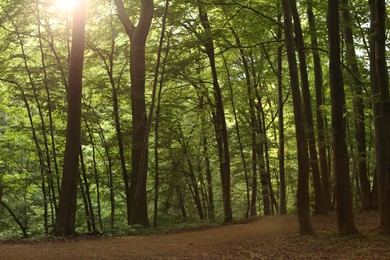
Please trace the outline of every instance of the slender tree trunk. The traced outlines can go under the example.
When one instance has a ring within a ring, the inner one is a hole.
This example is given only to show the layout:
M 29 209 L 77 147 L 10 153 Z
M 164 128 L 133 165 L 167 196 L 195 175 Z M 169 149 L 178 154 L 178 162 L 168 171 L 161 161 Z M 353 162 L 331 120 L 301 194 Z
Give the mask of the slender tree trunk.
M 264 146 L 264 155 L 266 171 L 266 175 L 267 179 L 269 192 L 270 210 L 272 215 L 274 215 L 278 210 L 278 204 L 276 201 L 275 195 L 273 189 L 270 173 L 271 172 L 270 161 L 269 151 L 268 146 L 267 131 L 268 127 L 266 127 L 265 120 L 265 115 L 263 107 L 261 104 L 261 100 L 259 97 L 258 93 L 257 93 L 259 104 L 261 120 L 257 120 L 262 123 L 261 125 L 264 138 L 263 142 Z M 276 118 L 273 115 L 272 118 Z M 272 115 L 272 110 L 271 113 Z
M 328 162 L 326 148 L 325 124 L 324 120 L 323 109 L 324 104 L 323 97 L 323 75 L 320 55 L 319 54 L 315 19 L 314 14 L 312 8 L 312 0 L 307 0 L 307 7 L 308 21 L 310 29 L 310 33 L 312 50 L 314 67 L 315 88 L 316 98 L 316 115 L 317 119 L 316 123 L 319 153 L 319 160 L 321 172 L 322 189 L 324 197 L 324 201 L 326 209 L 327 210 L 331 209 L 331 193 L 329 173 Z
M 97 162 L 96 157 L 96 147 L 92 131 L 91 130 L 87 121 L 88 120 L 84 120 L 85 124 L 88 134 L 90 143 L 92 147 L 92 160 L 94 176 L 95 179 L 96 191 L 97 208 L 100 231 L 104 230 L 103 229 L 103 226 L 101 210 L 101 204 L 100 185 L 100 176 L 98 170 Z
M 0 200 L 0 204 L 4 206 L 21 229 L 23 236 L 23 238 L 28 238 L 27 228 L 26 227 L 19 219 L 10 207 L 4 202 Z
M 380 232 L 386 235 L 390 235 L 390 162 L 389 158 L 390 150 L 390 133 L 388 130 L 390 127 L 390 105 L 389 80 L 386 57 L 386 4 L 384 0 L 375 0 L 375 4 L 372 8 L 374 20 L 375 28 L 374 40 L 375 44 L 375 68 L 377 80 L 375 82 L 376 86 L 372 85 L 374 98 L 373 97 L 375 123 L 377 166 L 377 176 L 379 196 L 379 207 L 381 211 L 381 217 Z
M 346 132 L 344 119 L 343 115 L 344 111 L 345 97 L 340 58 L 340 45 L 339 0 L 328 0 L 328 14 L 327 19 L 329 43 L 329 66 L 330 84 L 332 104 L 332 131 L 334 170 L 335 178 L 338 228 L 339 234 L 343 235 L 354 234 L 358 232 L 355 226 L 352 205 L 352 198 L 350 182 L 347 150 L 346 141 Z
M 98 123 L 99 129 L 100 131 L 99 136 L 100 134 L 100 139 L 102 142 L 104 149 L 105 155 L 107 158 L 106 168 L 108 173 L 108 184 L 110 203 L 110 227 L 112 231 L 114 229 L 115 213 L 115 198 L 114 194 L 113 173 L 113 164 L 111 156 L 109 152 L 108 146 L 104 133 L 104 131 L 101 126 L 99 122 Z
M 51 190 L 49 186 L 49 191 L 47 191 L 46 182 L 47 176 L 45 176 L 46 170 L 45 161 L 43 151 L 39 142 L 36 128 L 33 120 L 30 106 L 23 88 L 16 82 L 9 82 L 16 85 L 21 91 L 23 98 L 28 114 L 34 142 L 36 147 L 39 160 L 41 177 L 41 186 L 43 198 L 44 210 L 43 216 L 45 233 L 48 233 L 48 196 L 50 199 L 50 192 Z M 23 60 L 25 70 L 26 69 L 30 85 L 33 91 L 33 95 L 35 99 L 40 116 L 42 112 L 35 85 L 30 68 L 27 62 L 27 56 L 25 50 L 25 45 L 22 39 L 17 26 L 11 16 L 6 12 L 5 13 L 15 29 L 19 45 L 21 49 Z M 42 119 L 40 123 L 43 123 Z M 43 132 L 45 138 L 45 132 Z M 41 127 L 42 130 L 42 124 Z
M 269 174 L 268 169 L 266 166 L 265 150 L 266 142 L 266 133 L 264 132 L 264 128 L 263 119 L 261 115 L 262 109 L 262 105 L 261 98 L 257 94 L 258 100 L 257 112 L 256 119 L 256 134 L 261 138 L 256 145 L 255 150 L 256 148 L 256 159 L 259 163 L 258 166 L 259 175 L 260 179 L 263 204 L 263 210 L 265 216 L 271 215 L 271 189 L 269 179 Z M 254 174 L 253 180 L 252 191 L 252 199 L 254 199 L 254 196 L 257 196 L 257 180 L 254 180 L 254 178 L 257 178 L 257 174 Z M 252 202 L 252 206 L 255 207 L 255 202 L 257 201 Z
M 177 186 L 176 189 L 176 191 L 178 198 L 179 207 L 181 211 L 182 217 L 183 222 L 187 221 L 188 218 L 185 206 L 185 201 L 182 190 Z
M 231 190 L 230 177 L 230 158 L 229 151 L 227 130 L 221 90 L 219 85 L 215 61 L 215 56 L 214 45 L 212 37 L 211 27 L 206 13 L 200 4 L 198 4 L 199 8 L 199 15 L 203 28 L 206 32 L 207 37 L 204 43 L 209 60 L 212 73 L 214 95 L 216 106 L 215 121 L 215 130 L 217 141 L 219 154 L 220 172 L 222 183 L 222 192 L 224 211 L 224 222 L 229 223 L 233 221 L 233 213 L 232 215 L 230 188 Z
M 253 92 L 253 88 L 251 80 L 250 70 L 246 56 L 239 36 L 232 26 L 229 27 L 235 39 L 236 45 L 238 46 L 240 53 L 240 57 L 244 68 L 245 78 L 247 89 L 248 100 L 250 115 L 250 122 L 249 126 L 251 130 L 252 152 L 252 197 L 250 201 L 249 196 L 249 181 L 246 164 L 241 141 L 239 137 L 241 154 L 244 166 L 245 176 L 246 176 L 247 196 L 248 210 L 245 216 L 248 216 L 248 212 L 250 208 L 250 216 L 255 216 L 257 211 L 256 209 L 257 189 L 257 157 L 256 146 L 257 142 L 256 133 L 256 124 L 259 124 L 256 120 L 255 108 L 254 101 L 255 96 Z M 238 132 L 238 123 L 236 119 L 236 126 Z M 233 108 L 234 114 L 236 110 L 233 106 Z M 235 118 L 237 118 L 236 114 Z M 233 94 L 232 97 L 233 100 Z
M 54 127 L 52 113 L 52 106 L 51 95 L 48 82 L 48 77 L 46 67 L 46 62 L 45 58 L 44 53 L 43 43 L 41 35 L 41 24 L 40 17 L 39 4 L 37 4 L 37 8 L 38 32 L 38 36 L 40 48 L 41 56 L 41 60 L 44 77 L 44 84 L 46 93 L 47 101 L 47 105 L 49 120 L 49 127 L 51 142 L 51 150 L 54 164 L 56 184 L 57 184 L 56 190 L 54 187 L 53 180 L 51 181 L 52 185 L 52 194 L 55 211 L 56 215 L 57 215 L 58 208 L 56 196 L 56 191 L 60 192 L 60 177 L 57 159 L 57 154 L 55 141 L 54 134 Z M 50 165 L 51 165 L 50 154 L 48 147 L 47 150 L 47 156 L 49 168 L 48 169 L 51 179 L 53 179 L 52 173 Z
M 74 10 L 73 21 L 72 44 L 70 68 L 68 92 L 67 96 L 68 106 L 66 141 L 63 176 L 62 179 L 59 209 L 54 232 L 56 236 L 67 236 L 75 234 L 75 222 L 77 194 L 77 185 L 79 173 L 79 159 L 80 139 L 81 117 L 82 76 L 83 69 L 85 30 L 85 0 L 80 0 Z
M 300 234 L 303 235 L 313 234 L 313 230 L 310 219 L 309 204 L 309 160 L 307 145 L 307 140 L 305 130 L 305 122 L 299 86 L 298 71 L 295 53 L 294 39 L 291 14 L 291 10 L 289 4 L 290 0 L 282 0 L 284 12 L 284 29 L 289 67 L 290 81 L 292 92 L 295 124 L 295 128 L 297 143 L 298 165 L 298 179 L 297 202 L 297 209 L 300 228 Z
M 117 143 L 119 152 L 119 156 L 121 168 L 122 178 L 124 185 L 125 196 L 126 200 L 127 212 L 131 211 L 130 210 L 129 189 L 129 176 L 126 164 L 126 158 L 124 145 L 123 140 L 122 129 L 119 112 L 120 106 L 119 108 L 118 90 L 122 76 L 123 69 L 120 75 L 116 82 L 114 75 L 114 60 L 116 37 L 115 28 L 113 18 L 113 16 L 110 17 L 111 39 L 111 46 L 110 52 L 108 55 L 108 60 L 106 60 L 106 55 L 96 47 L 93 50 L 97 52 L 104 63 L 107 73 L 111 87 L 112 93 L 112 100 L 114 120 L 116 135 Z M 112 203 L 112 212 L 114 212 L 114 206 Z M 112 219 L 113 221 L 114 214 L 112 214 Z M 109 174 L 112 174 L 111 170 Z M 108 155 L 107 150 L 106 153 Z
M 376 161 L 374 175 L 374 182 L 372 191 L 373 195 L 371 196 L 376 199 L 372 201 L 374 206 L 376 203 L 376 208 L 380 208 L 380 199 L 381 195 L 379 193 L 380 190 L 379 185 L 382 184 L 378 180 L 379 174 L 381 174 L 379 170 L 383 169 L 382 163 L 386 160 L 384 156 L 383 150 L 384 144 L 381 140 L 380 136 L 383 135 L 384 128 L 383 125 L 383 118 L 381 110 L 380 96 L 378 79 L 376 71 L 376 63 L 375 59 L 376 55 L 375 36 L 376 26 L 375 27 L 376 20 L 376 15 L 375 0 L 369 0 L 370 8 L 370 36 L 369 40 L 370 44 L 370 85 L 372 92 L 372 106 L 374 122 L 375 147 L 376 157 Z
M 208 148 L 208 142 L 206 134 L 206 118 L 204 104 L 204 98 L 203 96 L 199 96 L 199 107 L 201 115 L 201 132 L 202 144 L 203 152 L 205 160 L 205 167 L 207 184 L 208 204 L 207 202 L 208 208 L 208 215 L 209 219 L 213 222 L 215 221 L 215 212 L 214 201 L 213 182 L 209 155 Z
M 89 193 L 89 189 L 86 174 L 86 172 L 82 150 L 80 147 L 80 165 L 82 174 L 80 175 L 79 173 L 79 183 L 81 195 L 83 202 L 84 206 L 85 216 L 86 219 L 88 232 L 93 232 L 94 230 L 94 225 L 92 219 L 93 219 L 91 210 L 91 206 Z
M 360 80 L 360 73 L 354 45 L 353 32 L 351 27 L 353 23 L 349 9 L 349 0 L 342 0 L 342 13 L 344 39 L 346 47 L 346 64 L 348 68 L 353 75 L 350 81 L 351 88 L 353 92 L 354 119 L 355 127 L 355 134 L 357 145 L 357 158 L 358 174 L 360 183 L 361 205 L 362 209 L 372 209 L 370 196 L 371 192 L 370 188 L 370 184 L 367 173 L 366 152 L 366 141 L 365 120 L 364 111 L 363 88 L 362 82 Z
M 91 223 L 92 230 L 91 230 L 94 234 L 96 231 L 96 222 L 93 208 L 90 190 L 90 186 L 89 181 L 87 176 L 86 167 L 84 159 L 84 155 L 81 146 L 80 149 L 80 156 L 81 172 L 82 180 L 84 184 L 85 188 L 85 194 L 87 205 L 89 209 L 89 216 Z M 81 185 L 79 186 L 82 186 L 82 182 Z
M 314 130 L 313 116 L 312 109 L 311 98 L 307 68 L 305 49 L 302 30 L 300 20 L 297 9 L 296 4 L 296 0 L 292 0 L 290 5 L 294 19 L 294 28 L 296 40 L 296 46 L 298 52 L 302 91 L 304 112 L 305 113 L 306 129 L 306 136 L 307 134 L 309 153 L 311 170 L 312 170 L 313 181 L 315 202 L 314 211 L 315 214 L 326 214 L 326 209 L 323 196 L 322 183 L 321 184 L 320 171 L 318 161 L 318 157 L 316 147 L 316 142 Z
M 224 63 L 227 73 L 227 77 L 229 80 L 229 86 L 231 102 L 233 112 L 234 116 L 236 132 L 239 145 L 240 153 L 244 171 L 246 188 L 246 199 L 247 205 L 246 209 L 245 216 L 248 217 L 250 208 L 250 204 L 249 192 L 250 194 L 249 185 L 249 178 L 246 160 L 245 159 L 244 151 L 244 147 L 242 142 L 241 133 L 239 125 L 238 118 L 235 105 L 234 98 L 233 88 L 232 83 L 230 80 L 230 71 L 225 57 L 223 57 L 224 61 Z M 232 27 L 231 29 L 233 31 L 234 31 Z M 248 74 L 245 75 L 248 76 Z
M 284 105 L 283 98 L 283 85 L 282 78 L 283 64 L 282 66 L 283 61 L 283 57 L 282 53 L 283 47 L 279 46 L 277 51 L 278 55 L 277 60 L 277 73 L 278 95 L 278 118 L 279 124 L 278 128 L 279 138 L 279 147 L 278 151 L 279 169 L 280 182 L 279 185 L 279 215 L 285 215 L 287 212 L 286 184 L 285 169 L 285 152 L 284 129 L 284 118 L 283 109 Z M 277 33 L 278 40 L 282 39 L 282 32 L 283 34 L 282 28 L 278 27 L 278 35 Z M 278 22 L 281 23 L 281 15 L 278 15 Z
M 203 214 L 203 209 L 199 193 L 198 182 L 195 175 L 194 168 L 190 159 L 190 155 L 188 153 L 187 143 L 184 141 L 179 141 L 182 147 L 183 151 L 183 153 L 187 161 L 189 169 L 190 185 L 193 195 L 194 200 L 199 216 L 200 219 L 203 220 L 205 219 L 204 212 Z M 184 140 L 184 135 L 182 132 L 181 128 L 179 127 L 180 129 L 181 135 Z

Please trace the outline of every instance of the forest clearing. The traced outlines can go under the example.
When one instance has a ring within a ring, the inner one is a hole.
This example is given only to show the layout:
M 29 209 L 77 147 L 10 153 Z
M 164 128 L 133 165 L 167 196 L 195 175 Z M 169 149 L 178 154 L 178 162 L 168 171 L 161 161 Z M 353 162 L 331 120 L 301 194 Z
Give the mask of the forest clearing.
M 142 236 L 104 237 L 93 237 L 40 241 L 30 241 L 4 242 L 0 244 L 0 255 L 2 260 L 21 259 L 173 259 L 390 259 L 390 253 L 389 238 L 378 235 L 376 230 L 379 225 L 379 215 L 375 212 L 360 212 L 356 214 L 356 224 L 362 235 L 344 236 L 337 235 L 335 215 L 333 211 L 327 215 L 313 216 L 312 221 L 316 234 L 312 236 L 299 236 L 297 216 L 269 216 L 256 218 L 244 223 L 191 231 L 189 230 L 166 234 Z

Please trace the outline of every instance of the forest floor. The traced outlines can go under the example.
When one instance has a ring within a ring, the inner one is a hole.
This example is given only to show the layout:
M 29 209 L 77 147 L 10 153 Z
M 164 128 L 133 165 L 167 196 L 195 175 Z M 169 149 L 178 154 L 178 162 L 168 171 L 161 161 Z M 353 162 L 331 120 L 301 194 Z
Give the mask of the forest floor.
M 378 235 L 379 218 L 377 212 L 360 212 L 355 214 L 355 221 L 361 235 L 343 237 L 337 236 L 336 217 L 334 212 L 324 216 L 316 216 L 312 217 L 313 226 L 316 232 L 315 236 L 299 236 L 298 231 L 298 221 L 296 216 L 277 216 L 257 218 L 245 223 L 217 227 L 213 228 L 156 235 L 138 236 L 110 237 L 79 238 L 75 239 L 22 242 L 0 242 L 0 259 L 155 259 L 390 259 L 390 238 Z

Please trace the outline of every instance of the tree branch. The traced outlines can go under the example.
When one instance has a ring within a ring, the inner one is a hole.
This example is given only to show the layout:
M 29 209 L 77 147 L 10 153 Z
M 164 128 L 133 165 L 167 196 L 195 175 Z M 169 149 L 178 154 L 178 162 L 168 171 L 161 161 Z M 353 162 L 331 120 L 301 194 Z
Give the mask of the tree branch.
M 114 0 L 115 4 L 117 8 L 119 18 L 121 21 L 125 29 L 127 35 L 131 38 L 135 28 L 134 24 L 132 23 L 128 15 L 124 6 L 123 0 Z

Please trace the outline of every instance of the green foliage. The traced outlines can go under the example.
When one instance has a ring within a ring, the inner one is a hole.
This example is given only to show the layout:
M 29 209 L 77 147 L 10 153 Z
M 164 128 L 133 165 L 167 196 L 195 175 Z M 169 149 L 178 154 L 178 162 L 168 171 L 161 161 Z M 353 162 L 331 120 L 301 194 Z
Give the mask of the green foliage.
M 209 17 L 211 36 L 203 30 L 199 20 L 197 1 L 178 0 L 170 3 L 165 37 L 162 48 L 162 64 L 157 78 L 161 91 L 159 118 L 154 114 L 149 146 L 148 207 L 152 217 L 156 170 L 154 166 L 157 162 L 159 173 L 158 232 L 166 232 L 175 229 L 190 229 L 209 224 L 208 220 L 200 221 L 194 202 L 194 187 L 199 188 L 203 210 L 207 214 L 210 193 L 208 189 L 206 160 L 210 161 L 212 188 L 217 222 L 223 220 L 223 206 L 217 146 L 213 121 L 215 109 L 211 72 L 203 41 L 210 37 L 214 40 L 217 71 L 222 93 L 229 138 L 233 211 L 236 219 L 245 218 L 247 192 L 252 193 L 252 134 L 250 109 L 247 101 L 253 98 L 257 114 L 263 119 L 265 133 L 256 133 L 258 142 L 267 143 L 269 169 L 275 200 L 279 200 L 278 135 L 279 129 L 277 91 L 277 50 L 284 42 L 276 36 L 282 24 L 277 22 L 281 9 L 279 1 L 203 1 Z M 71 27 L 71 16 L 46 1 L 37 0 L 3 3 L 0 9 L 0 148 L 0 183 L 4 188 L 4 200 L 33 237 L 46 235 L 53 229 L 58 204 L 65 140 L 66 110 L 67 106 L 66 93 L 69 62 Z M 127 226 L 125 193 L 120 161 L 117 134 L 114 116 L 113 91 L 117 91 L 119 116 L 127 169 L 131 169 L 131 115 L 129 61 L 129 41 L 117 16 L 114 3 L 107 0 L 89 0 L 83 86 L 82 147 L 92 208 L 98 232 L 121 235 L 150 233 L 157 230 Z M 284 124 L 288 214 L 296 214 L 297 159 L 294 122 L 286 58 L 283 51 L 282 73 L 284 105 Z M 366 118 L 367 142 L 371 142 L 373 138 L 370 101 L 367 40 L 368 36 L 368 6 L 358 1 L 351 1 L 355 20 L 354 29 L 362 74 L 361 79 L 365 86 L 364 99 Z M 312 1 L 317 24 L 321 60 L 324 71 L 324 104 L 321 109 L 327 121 L 326 136 L 330 137 L 330 99 L 327 65 L 326 5 L 320 1 Z M 152 86 L 165 1 L 155 1 L 155 14 L 147 45 L 146 90 L 148 112 L 151 105 Z M 21 233 L 13 217 L 0 205 L 0 239 L 19 238 Z M 314 74 L 310 50 L 310 36 L 306 16 L 306 3 L 302 2 L 298 6 L 302 21 L 305 40 L 308 46 L 308 69 L 314 106 Z M 84 202 L 79 188 L 77 219 L 77 232 L 89 233 Z M 349 137 L 354 136 L 352 107 L 353 93 L 347 89 L 346 102 L 346 121 L 350 127 Z M 140 2 L 131 0 L 125 3 L 132 20 L 138 20 Z M 242 54 L 246 58 L 253 93 L 250 97 Z M 263 214 L 261 187 L 259 183 L 257 213 Z M 373 145 L 366 148 L 369 162 L 375 157 Z M 370 163 L 369 167 L 371 182 L 375 164 Z M 183 221 L 182 206 L 186 209 L 187 221 Z M 203 148 L 203 137 L 207 140 L 207 154 Z M 154 128 L 158 122 L 158 145 Z M 349 144 L 353 148 L 357 143 L 350 137 Z M 237 46 L 234 30 L 242 46 Z M 153 155 L 156 147 L 158 154 L 158 162 Z M 349 163 L 356 164 L 356 155 Z M 353 192 L 358 193 L 356 182 Z

